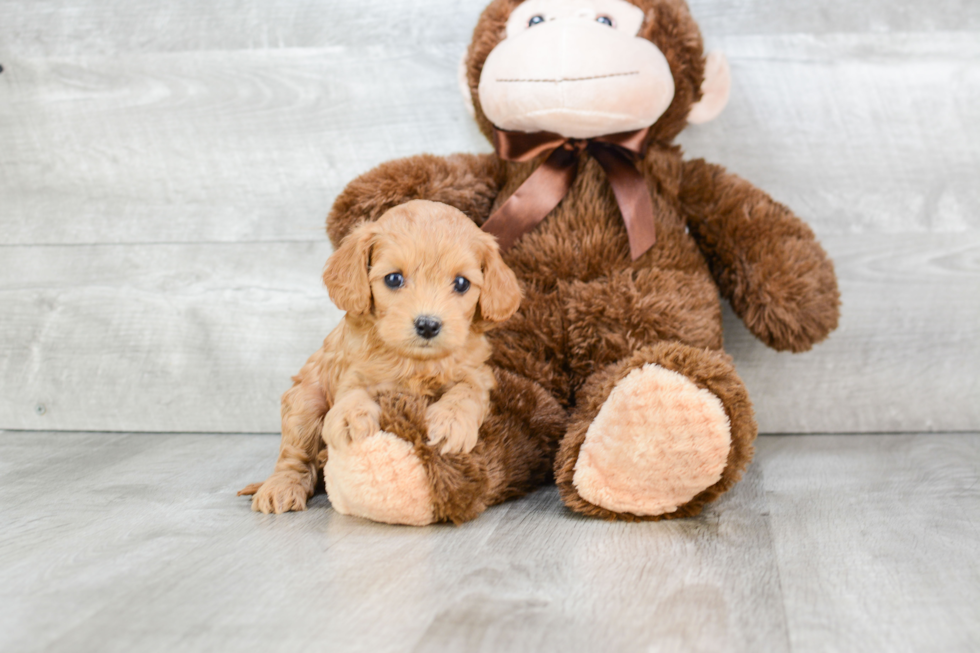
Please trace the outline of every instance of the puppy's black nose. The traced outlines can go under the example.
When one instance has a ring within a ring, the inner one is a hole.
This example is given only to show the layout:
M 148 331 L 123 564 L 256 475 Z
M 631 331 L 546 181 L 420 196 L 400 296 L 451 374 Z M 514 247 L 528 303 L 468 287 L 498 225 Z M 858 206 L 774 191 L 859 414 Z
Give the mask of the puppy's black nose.
M 440 320 L 431 316 L 424 315 L 418 317 L 414 323 L 415 328 L 418 335 L 426 339 L 434 338 L 440 331 L 442 324 Z

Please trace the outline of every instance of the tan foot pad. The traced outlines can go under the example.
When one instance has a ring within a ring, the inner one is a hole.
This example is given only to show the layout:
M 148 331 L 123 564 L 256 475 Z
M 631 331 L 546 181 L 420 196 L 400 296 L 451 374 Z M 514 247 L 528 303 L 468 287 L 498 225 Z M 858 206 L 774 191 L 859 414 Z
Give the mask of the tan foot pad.
M 652 516 L 673 512 L 719 480 L 725 467 L 731 444 L 730 424 L 721 402 L 714 394 L 697 386 L 683 375 L 651 363 L 632 371 L 616 385 L 588 430 L 576 463 L 573 483 L 581 497 L 594 505 L 616 512 Z
M 433 523 L 433 509 L 428 479 L 421 462 L 415 454 L 412 444 L 390 433 L 382 431 L 364 440 L 351 444 L 343 450 L 330 449 L 324 472 L 326 488 L 332 506 L 341 514 L 357 516 L 380 522 L 420 526 Z

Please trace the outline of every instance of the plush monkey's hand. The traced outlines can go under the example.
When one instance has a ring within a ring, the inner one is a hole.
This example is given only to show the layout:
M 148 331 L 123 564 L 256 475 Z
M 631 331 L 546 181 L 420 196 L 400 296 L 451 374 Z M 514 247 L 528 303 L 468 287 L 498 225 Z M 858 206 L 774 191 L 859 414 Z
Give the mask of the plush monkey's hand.
M 838 325 L 840 297 L 832 263 L 810 229 L 786 207 L 774 201 L 762 191 L 718 166 L 695 160 L 686 163 L 680 197 L 681 206 L 690 228 L 707 260 L 720 290 L 752 333 L 775 350 L 805 351 L 824 339 Z

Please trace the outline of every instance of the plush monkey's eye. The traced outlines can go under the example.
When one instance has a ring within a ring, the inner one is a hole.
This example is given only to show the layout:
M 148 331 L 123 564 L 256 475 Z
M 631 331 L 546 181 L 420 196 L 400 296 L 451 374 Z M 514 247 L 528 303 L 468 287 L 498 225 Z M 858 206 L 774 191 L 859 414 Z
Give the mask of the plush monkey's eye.
M 540 15 L 535 15 L 529 19 L 528 24 L 529 28 L 539 24 L 544 22 L 544 17 Z
M 384 282 L 387 287 L 391 289 L 397 289 L 403 287 L 405 282 L 402 273 L 392 273 L 384 276 Z
M 463 276 L 457 276 L 454 281 L 454 291 L 460 294 L 465 294 L 470 287 L 471 282 Z
M 608 26 L 613 27 L 614 25 L 612 18 L 608 16 L 603 15 L 596 18 L 597 22 Z

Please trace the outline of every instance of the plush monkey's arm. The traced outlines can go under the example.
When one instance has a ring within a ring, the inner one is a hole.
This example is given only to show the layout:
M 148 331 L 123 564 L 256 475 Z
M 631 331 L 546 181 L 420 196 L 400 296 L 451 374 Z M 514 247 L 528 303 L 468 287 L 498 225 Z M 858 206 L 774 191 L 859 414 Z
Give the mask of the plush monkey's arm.
M 762 191 L 718 166 L 696 159 L 685 163 L 679 199 L 686 220 L 709 264 L 721 291 L 750 330 L 765 343 L 777 350 L 806 351 L 826 337 L 838 324 L 840 298 L 833 265 L 809 228 L 786 207 L 776 202 Z
M 503 182 L 501 161 L 494 155 L 455 154 L 447 157 L 420 155 L 387 162 L 353 180 L 337 198 L 327 219 L 327 232 L 335 248 L 354 225 L 364 220 L 375 220 L 390 208 L 414 199 L 423 199 L 445 203 L 458 209 L 480 225 L 489 215 L 491 206 Z

